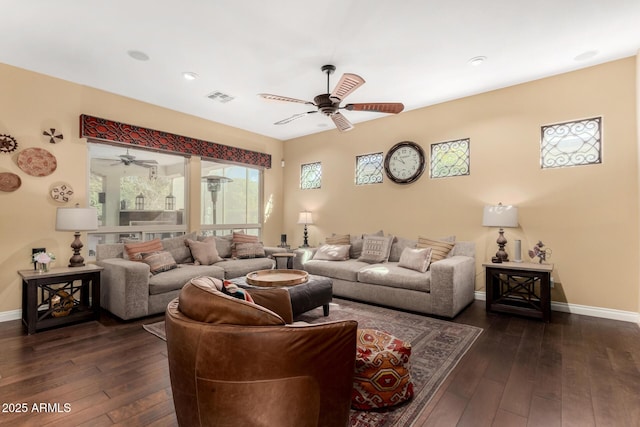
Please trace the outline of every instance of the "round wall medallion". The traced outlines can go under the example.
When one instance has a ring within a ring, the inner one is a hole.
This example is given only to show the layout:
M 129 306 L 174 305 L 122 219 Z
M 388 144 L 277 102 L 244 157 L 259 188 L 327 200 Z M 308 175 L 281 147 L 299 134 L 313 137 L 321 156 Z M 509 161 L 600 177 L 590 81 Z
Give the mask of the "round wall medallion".
M 18 163 L 18 167 L 26 173 L 33 176 L 40 177 L 48 176 L 56 170 L 57 166 L 56 158 L 49 151 L 39 148 L 27 148 L 19 153 L 17 161 Z
M 21 181 L 20 177 L 16 174 L 8 172 L 2 172 L 0 175 L 0 191 L 7 192 L 12 192 L 18 189 L 21 185 Z
M 404 141 L 394 145 L 385 156 L 384 165 L 385 171 L 388 177 L 394 182 L 400 184 L 407 184 L 416 181 L 423 173 L 425 166 L 425 155 L 423 150 L 418 144 L 408 141 Z
M 16 139 L 10 135 L 5 134 L 1 134 L 3 135 L 0 135 L 0 152 L 7 153 L 12 152 L 16 150 L 18 144 Z
M 53 187 L 50 192 L 52 199 L 56 201 L 61 203 L 65 203 L 69 201 L 73 198 L 74 190 L 69 184 L 63 183 Z

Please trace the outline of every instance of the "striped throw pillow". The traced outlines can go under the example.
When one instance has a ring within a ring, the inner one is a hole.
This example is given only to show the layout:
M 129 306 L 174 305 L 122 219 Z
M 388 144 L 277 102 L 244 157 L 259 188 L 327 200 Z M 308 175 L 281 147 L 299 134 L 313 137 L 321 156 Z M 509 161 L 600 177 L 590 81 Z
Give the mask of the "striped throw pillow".
M 232 258 L 237 258 L 236 245 L 240 243 L 259 243 L 258 236 L 245 234 L 240 232 L 233 232 L 232 245 L 232 252 L 231 254 Z
M 159 252 L 143 253 L 141 254 L 143 262 L 149 265 L 150 271 L 153 275 L 157 274 L 161 272 L 168 271 L 177 268 L 176 262 L 170 252 L 166 251 L 157 251 Z
M 154 240 L 142 242 L 130 243 L 125 243 L 124 247 L 129 259 L 135 261 L 142 261 L 142 254 L 147 253 L 163 251 L 163 247 L 160 239 L 154 239 Z
M 349 245 L 351 244 L 350 239 L 350 235 L 348 234 L 344 234 L 340 235 L 336 234 L 331 235 L 333 236 L 327 237 L 326 236 L 325 242 L 326 244 L 331 245 Z
M 440 240 L 432 239 L 419 236 L 418 241 L 416 248 L 432 248 L 431 258 L 431 262 L 435 262 L 446 258 L 450 251 L 454 247 L 455 243 L 451 242 L 447 242 Z

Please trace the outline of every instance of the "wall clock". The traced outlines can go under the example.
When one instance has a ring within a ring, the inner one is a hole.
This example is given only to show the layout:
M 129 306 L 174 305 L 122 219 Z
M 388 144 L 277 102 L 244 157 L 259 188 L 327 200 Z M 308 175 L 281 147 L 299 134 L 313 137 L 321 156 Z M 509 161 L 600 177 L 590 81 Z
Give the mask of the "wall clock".
M 425 166 L 425 155 L 423 150 L 418 144 L 408 141 L 404 141 L 396 144 L 389 150 L 385 157 L 384 166 L 387 176 L 394 182 L 400 184 L 408 184 L 416 181 L 423 173 Z

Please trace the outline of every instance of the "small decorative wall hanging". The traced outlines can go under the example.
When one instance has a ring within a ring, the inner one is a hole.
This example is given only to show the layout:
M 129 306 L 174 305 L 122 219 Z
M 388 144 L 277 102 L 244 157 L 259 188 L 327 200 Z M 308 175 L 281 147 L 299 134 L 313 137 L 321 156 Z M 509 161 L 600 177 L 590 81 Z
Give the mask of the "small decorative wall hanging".
M 56 185 L 52 188 L 50 193 L 53 200 L 61 203 L 65 203 L 70 201 L 73 197 L 74 191 L 70 185 L 66 183 L 63 183 Z
M 56 158 L 49 151 L 39 148 L 27 148 L 19 153 L 17 161 L 18 167 L 26 173 L 33 176 L 40 177 L 48 176 L 56 170 L 57 166 Z
M 59 141 L 63 140 L 63 135 L 60 133 L 56 134 L 56 132 L 55 128 L 50 128 L 50 130 L 48 131 L 43 131 L 43 135 L 49 137 L 49 143 L 54 144 Z
M 16 139 L 11 136 L 6 134 L 2 134 L 1 136 L 0 134 L 0 152 L 7 153 L 12 152 L 16 150 L 18 144 Z
M 12 192 L 18 189 L 21 185 L 21 181 L 20 177 L 16 174 L 9 172 L 2 172 L 0 175 L 0 191 L 7 192 Z
M 149 166 L 149 178 L 150 180 L 154 180 L 158 178 L 158 166 L 156 165 L 153 165 Z

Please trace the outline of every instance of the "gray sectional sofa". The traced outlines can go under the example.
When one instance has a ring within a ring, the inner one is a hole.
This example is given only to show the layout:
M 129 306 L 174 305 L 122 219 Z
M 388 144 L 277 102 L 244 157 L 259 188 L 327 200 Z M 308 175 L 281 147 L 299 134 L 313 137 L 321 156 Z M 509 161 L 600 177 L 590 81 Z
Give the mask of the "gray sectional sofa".
M 404 248 L 415 248 L 418 241 L 395 237 L 387 261 L 378 263 L 364 262 L 353 256 L 353 248 L 349 259 L 339 260 L 313 259 L 318 248 L 297 249 L 293 268 L 302 269 L 312 274 L 330 277 L 333 281 L 333 295 L 415 312 L 450 318 L 454 317 L 474 300 L 475 284 L 475 243 L 460 241 L 454 243 L 453 247 L 444 259 L 432 262 L 425 273 L 399 266 L 400 257 Z M 361 244 L 359 238 L 352 235 L 350 243 L 354 246 Z
M 231 279 L 245 275 L 253 271 L 274 268 L 275 262 L 269 255 L 284 249 L 264 247 L 266 257 L 242 259 L 227 258 L 211 265 L 194 265 L 189 248 L 185 244 L 185 238 L 196 240 L 196 233 L 191 233 L 187 235 L 160 240 L 164 250 L 171 253 L 178 267 L 152 275 L 150 267 L 147 263 L 129 260 L 123 243 L 107 244 L 99 244 L 96 248 L 96 264 L 104 268 L 101 278 L 101 306 L 123 320 L 127 320 L 165 312 L 168 303 L 178 296 L 180 290 L 191 278 L 199 276 L 209 276 L 221 279 Z M 230 244 L 222 239 L 215 239 L 221 255 L 223 251 L 219 245 Z

